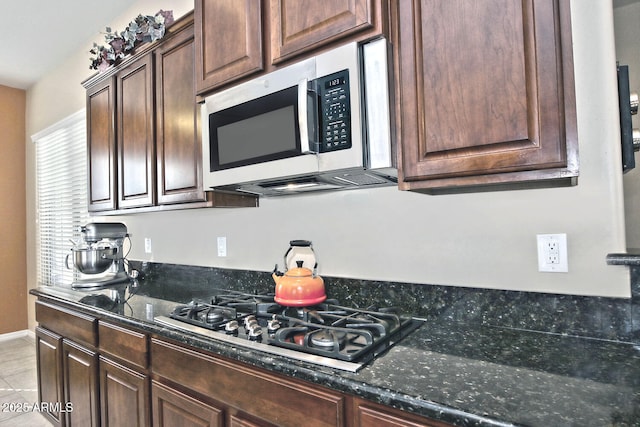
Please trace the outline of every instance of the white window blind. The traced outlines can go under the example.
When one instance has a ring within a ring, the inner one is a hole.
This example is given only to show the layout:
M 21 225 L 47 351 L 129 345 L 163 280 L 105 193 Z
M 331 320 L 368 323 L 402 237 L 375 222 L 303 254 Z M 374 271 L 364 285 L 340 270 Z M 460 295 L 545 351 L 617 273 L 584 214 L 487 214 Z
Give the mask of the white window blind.
M 38 226 L 38 285 L 68 286 L 73 282 L 74 272 L 66 267 L 65 258 L 72 246 L 71 240 L 80 241 L 81 236 L 79 228 L 87 223 L 89 218 L 87 207 L 87 168 L 85 111 L 83 110 L 32 136 L 36 149 L 37 220 Z

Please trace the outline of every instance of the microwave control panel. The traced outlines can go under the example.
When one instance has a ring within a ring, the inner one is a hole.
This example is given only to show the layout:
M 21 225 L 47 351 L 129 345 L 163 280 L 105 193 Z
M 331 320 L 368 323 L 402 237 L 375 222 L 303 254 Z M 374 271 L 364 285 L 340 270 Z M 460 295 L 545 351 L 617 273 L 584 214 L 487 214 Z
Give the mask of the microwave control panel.
M 348 70 L 343 70 L 336 73 L 322 77 L 316 80 L 316 87 L 319 103 L 319 123 L 320 127 L 319 132 L 319 152 L 327 152 L 351 148 L 352 144 L 351 137 L 351 112 L 349 82 L 349 74 Z

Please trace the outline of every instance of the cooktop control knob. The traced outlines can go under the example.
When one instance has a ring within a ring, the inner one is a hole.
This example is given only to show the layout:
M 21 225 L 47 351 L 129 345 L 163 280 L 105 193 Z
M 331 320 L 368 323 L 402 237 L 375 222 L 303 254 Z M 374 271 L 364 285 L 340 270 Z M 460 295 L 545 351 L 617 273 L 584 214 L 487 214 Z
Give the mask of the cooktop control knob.
M 252 325 L 248 330 L 247 334 L 250 341 L 262 341 L 262 328 L 256 323 L 257 324 L 252 324 Z
M 238 335 L 239 325 L 237 321 L 236 320 L 232 320 L 228 322 L 227 322 L 225 326 L 225 333 L 229 335 L 233 335 L 236 336 Z
M 257 319 L 255 315 L 248 315 L 244 320 L 244 326 L 247 330 L 251 329 L 251 325 L 257 325 L 258 323 Z
M 281 328 L 281 323 L 277 320 L 276 315 L 273 315 L 272 319 L 269 320 L 267 326 L 267 331 L 270 337 L 274 336 L 277 330 Z

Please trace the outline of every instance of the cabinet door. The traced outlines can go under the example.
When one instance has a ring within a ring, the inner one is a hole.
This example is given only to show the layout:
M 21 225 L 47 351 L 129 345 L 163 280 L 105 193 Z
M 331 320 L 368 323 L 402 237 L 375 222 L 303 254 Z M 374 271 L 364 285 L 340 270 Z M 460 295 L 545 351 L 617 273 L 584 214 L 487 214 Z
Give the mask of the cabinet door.
M 156 122 L 157 172 L 158 204 L 165 204 L 205 200 L 202 181 L 201 136 L 199 126 L 199 107 L 195 100 L 195 74 L 194 65 L 195 57 L 193 31 L 192 25 L 164 44 L 155 52 L 156 74 Z
M 262 2 L 258 0 L 195 0 L 195 33 L 197 93 L 201 94 L 214 88 L 263 69 L 262 24 Z
M 224 424 L 223 414 L 222 410 L 206 404 L 200 401 L 159 383 L 152 381 L 152 391 L 153 427 L 171 427 L 175 426 L 188 427 L 222 427 Z
M 266 423 L 264 422 L 251 420 L 247 418 L 247 416 L 241 413 L 232 413 L 229 415 L 228 426 L 231 427 L 273 427 L 273 424 Z M 311 423 L 306 425 L 312 425 Z
M 371 0 L 327 0 L 323 1 L 305 0 L 270 0 L 271 50 L 272 63 L 275 64 L 296 55 L 312 50 L 328 43 L 368 29 L 374 28 L 376 17 L 376 11 L 380 8 L 379 1 Z
M 108 78 L 87 90 L 87 145 L 88 167 L 88 211 L 95 211 L 111 210 L 116 209 L 116 165 L 115 161 L 116 151 L 116 141 L 114 124 L 115 116 L 115 82 L 114 78 Z
M 106 427 L 111 426 L 116 427 L 141 427 L 150 425 L 149 390 L 149 381 L 146 375 L 129 369 L 106 358 L 100 357 L 99 364 L 101 415 L 102 425 Z
M 35 333 L 36 338 L 38 402 L 55 403 L 63 402 L 63 380 L 61 355 L 62 337 L 41 327 L 36 327 Z M 60 411 L 55 405 L 48 405 L 46 410 L 41 413 L 56 426 L 61 426 L 65 424 L 65 413 Z
M 154 111 L 153 98 L 154 94 L 153 85 L 153 63 L 151 54 L 147 54 L 117 73 L 117 111 L 118 189 L 118 204 L 120 208 L 150 206 L 155 203 L 155 167 L 154 128 L 153 123 Z
M 481 0 L 409 0 L 396 2 L 396 73 L 398 80 L 399 141 L 401 145 L 401 189 L 427 189 L 533 181 L 577 176 L 577 142 L 569 2 L 549 0 L 530 0 L 522 1 L 500 0 L 489 2 Z
M 72 406 L 66 415 L 66 425 L 72 427 L 99 426 L 99 407 L 97 375 L 97 353 L 65 339 L 62 348 L 62 354 L 64 381 L 64 402 L 69 402 Z

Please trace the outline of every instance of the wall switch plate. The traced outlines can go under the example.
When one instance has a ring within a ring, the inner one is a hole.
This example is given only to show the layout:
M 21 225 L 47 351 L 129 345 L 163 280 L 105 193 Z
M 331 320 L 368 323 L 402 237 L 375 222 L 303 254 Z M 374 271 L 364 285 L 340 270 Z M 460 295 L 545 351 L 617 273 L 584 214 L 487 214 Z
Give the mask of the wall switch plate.
M 152 252 L 152 247 L 151 238 L 145 238 L 144 241 L 145 253 L 147 254 L 151 254 Z
M 539 234 L 537 237 L 538 259 L 538 270 L 541 272 L 568 272 L 568 262 L 567 239 L 567 234 Z
M 219 257 L 226 257 L 227 255 L 227 244 L 226 237 L 218 237 L 217 240 L 217 252 Z

